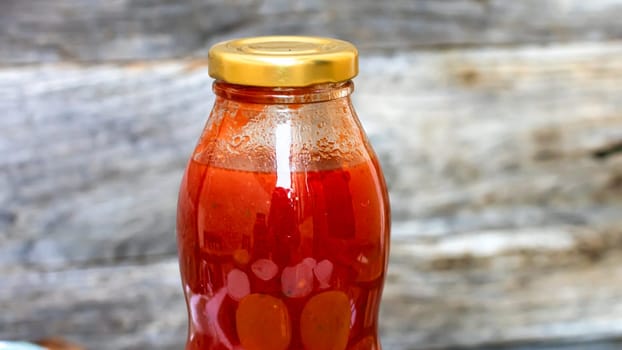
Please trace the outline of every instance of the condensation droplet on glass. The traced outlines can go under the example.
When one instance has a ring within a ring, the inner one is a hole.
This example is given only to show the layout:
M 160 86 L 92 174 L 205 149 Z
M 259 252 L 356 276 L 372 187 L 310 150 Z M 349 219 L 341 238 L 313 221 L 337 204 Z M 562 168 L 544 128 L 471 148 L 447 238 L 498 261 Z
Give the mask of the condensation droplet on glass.
M 228 105 L 225 108 L 224 113 L 226 111 L 229 116 L 233 116 L 234 117 L 236 116 L 240 106 L 239 103 L 230 101 L 228 101 Z
M 304 165 L 308 165 L 311 161 L 311 156 L 309 152 L 305 152 L 303 153 L 301 152 L 298 157 L 301 164 Z
M 246 135 L 242 136 L 243 135 L 237 135 L 233 137 L 233 138 L 229 143 L 229 145 L 235 148 L 236 148 L 243 144 L 244 143 L 249 141 L 250 139 L 250 137 Z

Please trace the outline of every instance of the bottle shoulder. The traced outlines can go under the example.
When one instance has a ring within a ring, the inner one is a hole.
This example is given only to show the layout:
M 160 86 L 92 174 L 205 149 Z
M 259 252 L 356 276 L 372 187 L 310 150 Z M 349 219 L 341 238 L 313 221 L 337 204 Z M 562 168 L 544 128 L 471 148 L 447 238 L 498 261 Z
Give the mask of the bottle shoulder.
M 242 170 L 270 172 L 287 166 L 290 171 L 331 169 L 351 166 L 372 160 L 373 153 L 351 103 L 350 98 L 345 97 L 310 103 L 264 104 L 252 103 L 218 97 L 192 158 L 196 162 L 219 167 Z

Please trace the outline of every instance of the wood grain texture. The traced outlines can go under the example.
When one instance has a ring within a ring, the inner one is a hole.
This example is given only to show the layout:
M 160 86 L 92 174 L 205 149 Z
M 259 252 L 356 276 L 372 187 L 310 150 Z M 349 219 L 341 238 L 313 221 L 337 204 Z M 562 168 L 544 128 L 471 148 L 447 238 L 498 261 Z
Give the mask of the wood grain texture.
M 387 286 L 384 294 L 381 326 L 385 346 L 390 349 L 443 349 L 458 346 L 479 349 L 491 343 L 508 346 L 522 343 L 535 344 L 558 341 L 572 341 L 620 337 L 622 330 L 622 267 L 622 232 L 619 223 L 597 229 L 582 227 L 547 227 L 473 232 L 457 235 L 394 242 Z
M 177 191 L 183 168 L 211 108 L 210 80 L 205 71 L 186 72 L 187 66 L 173 63 L 146 67 L 128 67 L 106 66 L 97 67 L 53 66 L 3 70 L 0 79 L 0 111 L 4 117 L 0 122 L 0 173 L 0 233 L 0 266 L 18 263 L 60 266 L 76 262 L 109 261 L 126 257 L 175 253 L 174 224 Z
M 383 164 L 389 182 L 394 216 L 393 252 L 382 312 L 382 338 L 386 349 L 429 349 L 504 346 L 527 349 L 520 344 L 622 338 L 622 233 L 620 227 L 622 205 L 622 42 L 548 46 L 364 55 L 353 101 Z M 185 335 L 185 315 L 175 256 L 174 222 L 176 193 L 182 169 L 211 107 L 210 79 L 201 60 L 150 62 L 146 64 L 55 64 L 0 68 L 0 227 L 0 338 L 37 338 L 49 335 L 67 336 L 94 349 L 178 349 Z M 593 349 L 617 348 L 618 344 L 593 345 Z
M 37 339 L 45 337 L 62 335 L 90 349 L 112 350 L 127 349 L 182 349 L 185 340 L 186 326 L 186 311 L 179 279 L 179 271 L 176 259 L 171 258 L 158 261 L 107 266 L 92 266 L 84 269 L 52 271 L 45 272 L 21 267 L 16 267 L 10 271 L 0 274 L 0 307 L 3 311 L 0 315 L 0 339 Z
M 389 62 L 381 57 L 370 57 L 361 64 L 363 73 L 357 80 L 358 91 L 353 97 L 389 178 L 394 218 L 398 222 L 394 231 L 396 235 L 438 235 L 471 230 L 568 224 L 586 225 L 610 221 L 620 217 L 622 160 L 622 105 L 617 45 L 605 46 L 578 45 L 552 49 L 451 51 L 441 54 L 396 55 Z
M 0 3 L 0 62 L 11 63 L 69 60 L 87 61 L 166 58 L 205 54 L 206 48 L 217 41 L 233 37 L 275 34 L 308 34 L 340 37 L 352 41 L 364 49 L 401 50 L 405 48 L 483 45 L 503 45 L 581 41 L 597 41 L 622 38 L 622 25 L 618 19 L 622 14 L 622 2 L 615 0 L 526 0 L 516 1 L 494 0 L 409 0 L 387 1 L 363 0 L 359 1 L 337 0 L 286 1 L 282 0 L 183 0 L 179 1 L 151 0 L 100 1 L 94 0 L 31 0 L 27 1 L 10 0 Z

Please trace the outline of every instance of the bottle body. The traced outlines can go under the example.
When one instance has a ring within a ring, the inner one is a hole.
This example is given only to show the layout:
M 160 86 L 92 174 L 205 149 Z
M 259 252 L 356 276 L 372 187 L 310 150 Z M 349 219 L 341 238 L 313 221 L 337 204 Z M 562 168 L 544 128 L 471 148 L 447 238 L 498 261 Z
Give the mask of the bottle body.
M 302 88 L 251 88 L 216 82 L 214 86 L 217 99 L 202 136 L 189 162 L 180 189 L 177 224 L 181 274 L 189 313 L 189 331 L 186 350 L 236 349 L 253 350 L 379 349 L 377 326 L 378 309 L 387 265 L 389 238 L 389 208 L 386 187 L 376 158 L 367 141 L 350 102 L 351 82 L 328 84 Z

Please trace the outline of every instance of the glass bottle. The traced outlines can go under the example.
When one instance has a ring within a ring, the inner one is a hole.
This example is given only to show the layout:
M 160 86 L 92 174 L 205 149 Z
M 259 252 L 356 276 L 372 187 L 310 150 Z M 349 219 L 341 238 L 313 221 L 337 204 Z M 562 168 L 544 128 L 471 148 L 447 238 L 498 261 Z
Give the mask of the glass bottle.
M 358 72 L 358 52 L 350 43 L 329 38 L 278 36 L 240 39 L 217 44 L 209 52 L 209 74 L 216 79 L 213 85 L 216 100 L 204 130 L 188 164 L 179 193 L 177 228 L 181 275 L 189 313 L 189 329 L 186 350 L 311 350 L 380 349 L 377 327 L 378 309 L 387 266 L 390 220 L 387 192 L 381 169 L 355 113 L 350 98 L 353 88 L 351 80 Z

